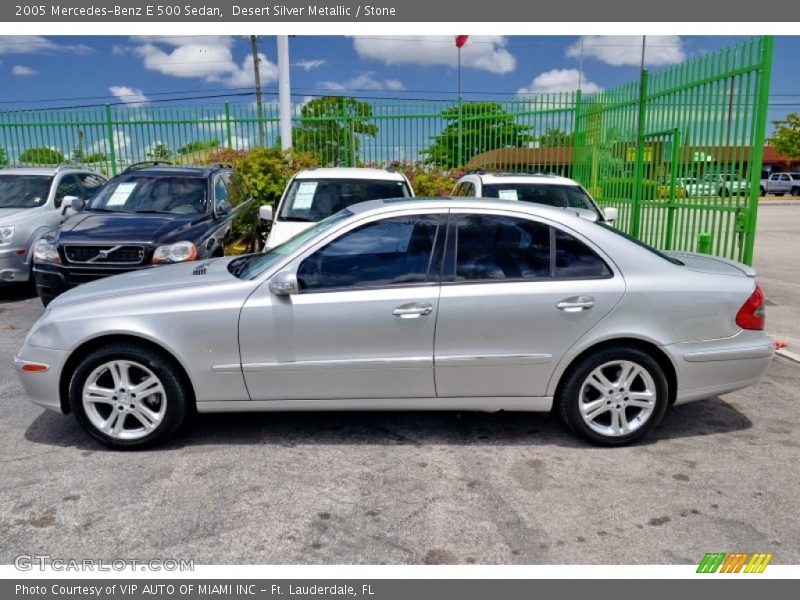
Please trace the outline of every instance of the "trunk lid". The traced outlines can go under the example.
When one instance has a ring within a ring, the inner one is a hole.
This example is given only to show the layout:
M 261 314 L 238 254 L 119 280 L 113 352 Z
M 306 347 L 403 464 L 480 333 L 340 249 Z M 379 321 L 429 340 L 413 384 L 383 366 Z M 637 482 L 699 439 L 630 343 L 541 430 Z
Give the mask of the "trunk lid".
M 682 262 L 685 267 L 693 271 L 704 273 L 737 276 L 743 276 L 752 278 L 756 278 L 756 273 L 753 268 L 745 264 L 730 259 L 702 254 L 696 253 L 668 251 L 663 253 Z

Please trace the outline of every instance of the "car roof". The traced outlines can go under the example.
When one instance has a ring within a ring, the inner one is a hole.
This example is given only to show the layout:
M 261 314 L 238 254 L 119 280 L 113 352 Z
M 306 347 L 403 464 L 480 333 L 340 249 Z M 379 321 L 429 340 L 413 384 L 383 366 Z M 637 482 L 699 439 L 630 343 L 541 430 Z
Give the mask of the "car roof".
M 418 197 L 414 198 L 399 198 L 367 201 L 349 206 L 348 209 L 355 214 L 363 214 L 371 212 L 380 212 L 384 210 L 398 210 L 424 208 L 443 209 L 498 209 L 511 210 L 567 223 L 577 223 L 581 225 L 592 222 L 570 211 L 563 208 L 540 204 L 491 198 L 453 197 Z
M 225 165 L 167 165 L 145 166 L 129 168 L 118 174 L 118 176 L 144 175 L 163 176 L 203 177 L 205 177 L 222 170 L 230 170 L 231 168 Z
M 579 183 L 569 178 L 557 175 L 545 173 L 479 173 L 470 174 L 479 177 L 483 184 L 504 184 L 527 183 L 534 183 L 546 185 L 562 185 L 579 186 Z
M 7 175 L 47 175 L 52 176 L 60 172 L 82 172 L 89 173 L 94 171 L 77 167 L 73 167 L 63 166 L 57 167 L 13 167 L 0 169 L 0 174 Z
M 339 179 L 359 179 L 389 181 L 405 181 L 404 175 L 397 171 L 388 169 L 370 168 L 344 167 L 336 167 L 332 168 L 311 168 L 302 170 L 295 175 L 295 179 L 318 179 L 322 178 Z

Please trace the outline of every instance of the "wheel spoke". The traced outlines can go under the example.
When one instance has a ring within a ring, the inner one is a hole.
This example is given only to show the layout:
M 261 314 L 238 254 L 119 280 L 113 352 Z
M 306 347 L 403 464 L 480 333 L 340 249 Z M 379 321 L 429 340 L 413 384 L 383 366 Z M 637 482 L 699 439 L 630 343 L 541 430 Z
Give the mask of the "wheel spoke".
M 121 412 L 116 413 L 118 416 L 112 427 L 111 432 L 114 435 L 119 436 L 124 430 L 124 426 L 126 419 L 127 413 Z
M 616 411 L 618 415 L 620 426 L 620 434 L 627 434 L 630 430 L 630 425 L 624 408 L 623 408 Z
M 634 363 L 627 362 L 621 369 L 619 378 L 615 385 L 620 389 L 628 391 L 633 382 L 639 374 L 640 368 Z
M 616 410 L 612 410 L 610 414 L 611 414 L 611 421 L 610 426 L 612 431 L 614 435 L 620 435 L 623 433 L 621 429 L 620 418 L 620 411 Z
M 136 394 L 138 398 L 146 398 L 156 394 L 164 394 L 164 389 L 159 380 L 154 377 L 149 377 L 138 384 L 131 389 L 131 394 Z
M 151 419 L 149 414 L 140 408 L 131 411 L 130 414 L 142 424 L 147 431 L 152 430 L 155 426 L 156 419 Z
M 582 404 L 581 409 L 585 419 L 589 421 L 593 421 L 600 415 L 608 411 L 610 407 L 607 403 L 605 397 L 588 403 Z
M 107 388 L 100 387 L 96 385 L 88 385 L 85 389 L 83 398 L 85 402 L 108 404 L 113 404 L 113 398 L 115 391 Z

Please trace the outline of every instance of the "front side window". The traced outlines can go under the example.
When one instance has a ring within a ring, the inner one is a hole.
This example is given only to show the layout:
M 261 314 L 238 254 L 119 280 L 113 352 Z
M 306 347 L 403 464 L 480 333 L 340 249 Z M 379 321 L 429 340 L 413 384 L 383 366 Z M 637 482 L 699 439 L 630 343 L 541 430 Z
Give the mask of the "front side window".
M 0 208 L 31 208 L 43 206 L 47 201 L 53 176 L 25 175 L 0 175 Z
M 288 190 L 280 211 L 278 218 L 285 221 L 314 222 L 324 219 L 354 204 L 371 200 L 409 197 L 411 193 L 405 181 L 342 179 L 304 179 L 294 179 Z
M 456 230 L 454 280 L 462 282 L 474 281 L 541 280 L 556 278 L 603 278 L 612 276 L 612 272 L 603 259 L 585 244 L 570 234 L 537 221 L 514 217 L 490 215 L 464 215 L 458 217 L 455 224 Z
M 301 291 L 317 291 L 331 289 L 377 287 L 426 283 L 431 269 L 431 260 L 439 226 L 439 217 L 434 215 L 417 215 L 390 218 L 369 223 L 348 232 L 305 259 L 298 268 L 297 276 Z
M 122 180 L 108 182 L 90 203 L 89 210 L 109 212 L 181 214 L 206 213 L 206 179 L 199 177 L 171 176 L 155 176 L 140 175 L 127 177 Z
M 580 187 L 576 185 L 569 185 L 526 183 L 504 183 L 502 184 L 489 184 L 484 186 L 482 195 L 484 197 L 535 203 L 562 208 L 575 208 L 596 211 L 587 193 Z
M 54 203 L 56 208 L 60 208 L 62 204 L 63 200 L 66 196 L 82 197 L 83 193 L 80 183 L 75 175 L 67 175 L 62 178 L 57 187 Z

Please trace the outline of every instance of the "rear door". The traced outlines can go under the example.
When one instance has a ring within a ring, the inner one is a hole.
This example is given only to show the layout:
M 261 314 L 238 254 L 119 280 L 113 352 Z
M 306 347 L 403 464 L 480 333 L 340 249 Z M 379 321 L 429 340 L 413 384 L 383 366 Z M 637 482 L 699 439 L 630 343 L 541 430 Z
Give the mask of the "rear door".
M 624 293 L 624 281 L 615 266 L 584 238 L 560 226 L 513 213 L 454 211 L 450 224 L 434 351 L 437 393 L 441 397 L 477 396 L 543 396 L 555 365 L 571 346 L 612 310 Z

